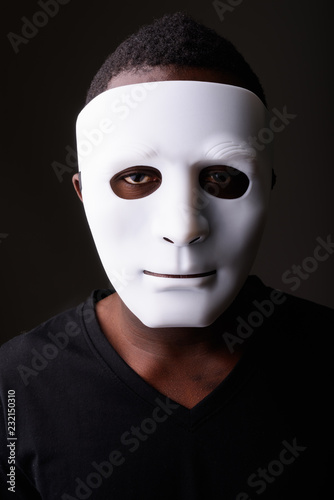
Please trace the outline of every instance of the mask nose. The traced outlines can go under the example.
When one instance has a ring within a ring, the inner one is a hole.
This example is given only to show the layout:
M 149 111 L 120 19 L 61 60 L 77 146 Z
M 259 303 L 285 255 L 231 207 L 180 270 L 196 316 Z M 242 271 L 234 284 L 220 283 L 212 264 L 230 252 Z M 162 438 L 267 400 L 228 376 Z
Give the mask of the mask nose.
M 194 245 L 203 242 L 209 234 L 209 224 L 207 219 L 196 206 L 193 194 L 189 187 L 185 196 L 179 195 L 174 191 L 173 195 L 166 200 L 161 199 L 160 207 L 156 207 L 153 228 L 154 235 L 168 244 L 172 244 L 179 247 L 183 246 Z
M 186 231 L 186 230 L 182 233 L 176 234 L 176 231 L 167 231 L 174 239 L 164 236 L 162 236 L 162 239 L 169 243 L 173 244 L 177 246 L 181 246 L 192 245 L 204 241 L 209 233 L 207 229 L 203 223 L 203 228 L 198 228 L 198 230 L 190 231 Z M 193 238 L 194 234 L 196 236 Z

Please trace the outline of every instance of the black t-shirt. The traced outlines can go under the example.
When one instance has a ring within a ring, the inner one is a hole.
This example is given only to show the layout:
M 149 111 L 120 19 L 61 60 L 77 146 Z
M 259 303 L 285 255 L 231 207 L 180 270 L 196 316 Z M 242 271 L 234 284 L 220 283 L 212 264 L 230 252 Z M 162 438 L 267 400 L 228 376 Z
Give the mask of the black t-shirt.
M 330 372 L 333 351 L 332 330 L 334 312 L 328 308 L 267 288 L 255 277 L 250 277 L 235 301 L 225 313 L 226 329 L 221 333 L 232 353 L 238 344 L 246 343 L 244 354 L 233 370 L 217 388 L 190 410 L 166 397 L 147 383 L 117 354 L 100 329 L 94 307 L 96 302 L 112 292 L 105 290 L 95 291 L 85 303 L 58 315 L 31 331 L 13 339 L 0 348 L 0 398 L 0 498 L 56 500 L 90 499 L 113 500 L 203 500 L 295 499 L 309 498 L 322 500 L 332 493 L 329 477 L 331 470 L 330 457 L 333 453 L 332 424 L 332 383 Z

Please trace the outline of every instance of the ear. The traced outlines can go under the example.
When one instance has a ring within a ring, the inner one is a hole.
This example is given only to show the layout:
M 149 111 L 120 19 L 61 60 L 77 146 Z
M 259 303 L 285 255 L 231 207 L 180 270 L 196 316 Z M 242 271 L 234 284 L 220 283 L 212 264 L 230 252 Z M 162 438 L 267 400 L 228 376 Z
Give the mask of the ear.
M 73 175 L 72 180 L 73 185 L 76 192 L 81 201 L 83 201 L 82 196 L 81 190 L 80 173 L 77 173 Z

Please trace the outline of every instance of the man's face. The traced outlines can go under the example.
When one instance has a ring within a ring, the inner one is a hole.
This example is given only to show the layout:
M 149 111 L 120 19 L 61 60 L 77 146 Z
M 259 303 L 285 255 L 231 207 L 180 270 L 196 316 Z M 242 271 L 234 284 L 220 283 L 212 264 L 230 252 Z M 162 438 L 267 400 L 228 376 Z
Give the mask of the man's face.
M 79 115 L 77 127 L 78 149 L 84 207 L 96 246 L 108 277 L 126 306 L 148 327 L 197 327 L 210 325 L 230 305 L 244 283 L 255 257 L 264 225 L 271 183 L 271 169 L 268 149 L 258 152 L 251 148 L 247 140 L 265 126 L 266 110 L 258 98 L 248 91 L 231 85 L 193 81 L 162 81 L 149 84 L 127 84 L 107 91 L 95 98 Z

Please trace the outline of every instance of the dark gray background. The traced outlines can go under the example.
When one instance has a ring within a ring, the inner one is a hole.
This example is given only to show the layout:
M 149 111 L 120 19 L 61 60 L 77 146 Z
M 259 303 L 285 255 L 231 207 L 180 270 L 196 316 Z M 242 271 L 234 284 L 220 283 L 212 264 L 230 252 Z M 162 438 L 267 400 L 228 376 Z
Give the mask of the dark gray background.
M 86 3 L 79 0 L 70 0 L 67 5 L 60 6 L 58 14 L 49 20 L 27 44 L 21 44 L 16 55 L 7 37 L 8 32 L 21 34 L 24 15 L 30 20 L 41 8 L 36 1 L 24 0 L 5 6 L 6 14 L 2 28 L 3 65 L 1 175 L 0 190 L 1 342 L 31 328 L 57 313 L 85 299 L 92 289 L 107 286 L 107 281 L 93 244 L 81 205 L 72 188 L 70 173 L 65 173 L 60 183 L 52 167 L 54 161 L 66 164 L 67 146 L 75 147 L 74 131 L 76 115 L 82 107 L 86 90 L 92 77 L 107 55 L 127 36 L 139 27 L 166 13 L 183 9 L 233 42 L 260 77 L 266 91 L 269 109 L 287 110 L 297 116 L 275 139 L 275 168 L 278 179 L 273 195 L 269 220 L 254 270 L 266 284 L 334 308 L 332 286 L 334 271 L 334 254 L 324 261 L 294 290 L 282 281 L 283 273 L 313 255 L 318 236 L 326 240 L 333 231 L 333 212 L 332 193 L 334 176 L 333 161 L 333 62 L 332 9 L 329 1 L 303 2 L 296 0 L 243 0 L 220 20 L 211 1 L 170 0 L 117 2 L 98 0 Z

